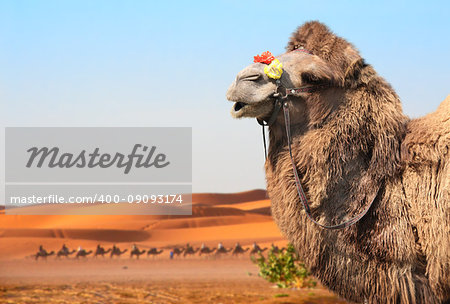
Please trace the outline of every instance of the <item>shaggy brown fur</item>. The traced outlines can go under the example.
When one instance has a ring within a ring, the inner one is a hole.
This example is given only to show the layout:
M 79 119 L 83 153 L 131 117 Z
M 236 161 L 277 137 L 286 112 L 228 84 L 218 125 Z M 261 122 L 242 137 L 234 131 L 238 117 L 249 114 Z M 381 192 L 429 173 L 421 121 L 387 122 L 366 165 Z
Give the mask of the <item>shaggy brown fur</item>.
M 331 84 L 331 88 L 291 98 L 290 109 L 292 117 L 293 153 L 314 217 L 324 224 L 338 224 L 362 211 L 374 195 L 379 191 L 373 205 L 365 217 L 355 225 L 339 231 L 323 230 L 307 219 L 297 193 L 287 147 L 282 115 L 270 129 L 269 157 L 266 163 L 267 189 L 272 202 L 272 213 L 282 232 L 294 244 L 300 256 L 311 271 L 323 284 L 343 297 L 355 302 L 384 303 L 438 303 L 450 298 L 450 243 L 449 239 L 450 215 L 449 209 L 450 143 L 450 96 L 443 102 L 436 112 L 423 118 L 411 121 L 403 114 L 398 96 L 387 82 L 377 74 L 371 66 L 366 64 L 352 45 L 330 32 L 326 26 L 317 22 L 309 22 L 300 27 L 292 36 L 287 47 L 288 52 L 301 45 L 323 60 L 333 74 L 328 76 L 317 69 L 301 75 L 303 83 Z

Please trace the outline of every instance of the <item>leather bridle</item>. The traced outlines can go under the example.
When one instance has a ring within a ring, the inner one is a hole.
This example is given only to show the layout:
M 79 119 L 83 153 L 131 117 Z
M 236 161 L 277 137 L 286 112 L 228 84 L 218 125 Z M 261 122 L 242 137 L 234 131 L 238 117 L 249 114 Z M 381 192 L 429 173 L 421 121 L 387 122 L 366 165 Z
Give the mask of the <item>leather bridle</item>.
M 308 93 L 328 87 L 324 85 L 307 85 L 296 88 L 285 88 L 281 83 L 280 79 L 276 80 L 277 87 L 275 92 L 273 95 L 276 99 L 274 103 L 274 108 L 270 117 L 267 121 L 262 119 L 257 119 L 257 121 L 262 127 L 265 156 L 267 161 L 267 154 L 265 130 L 265 126 L 272 126 L 275 122 L 281 108 L 283 108 L 286 134 L 290 159 L 291 161 L 296 186 L 299 197 L 307 216 L 314 224 L 324 229 L 333 230 L 344 229 L 354 224 L 363 218 L 367 213 L 373 204 L 377 197 L 381 187 L 379 187 L 377 191 L 369 197 L 370 202 L 363 211 L 352 218 L 339 224 L 333 225 L 324 225 L 315 220 L 310 209 L 309 204 L 300 181 L 300 179 L 292 152 L 291 143 L 292 139 L 291 134 L 289 104 L 289 96 L 296 96 L 300 93 Z M 296 49 L 299 51 L 303 51 L 311 55 L 311 53 L 303 49 Z

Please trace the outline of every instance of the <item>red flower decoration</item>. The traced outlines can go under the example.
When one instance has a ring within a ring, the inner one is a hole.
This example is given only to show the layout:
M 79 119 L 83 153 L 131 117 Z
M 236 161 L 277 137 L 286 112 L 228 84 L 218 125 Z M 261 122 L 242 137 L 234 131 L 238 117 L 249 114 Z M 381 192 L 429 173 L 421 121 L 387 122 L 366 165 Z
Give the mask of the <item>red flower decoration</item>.
M 275 58 L 272 54 L 271 52 L 267 51 L 265 52 L 264 52 L 260 55 L 258 55 L 254 56 L 254 63 L 261 63 L 270 64 Z

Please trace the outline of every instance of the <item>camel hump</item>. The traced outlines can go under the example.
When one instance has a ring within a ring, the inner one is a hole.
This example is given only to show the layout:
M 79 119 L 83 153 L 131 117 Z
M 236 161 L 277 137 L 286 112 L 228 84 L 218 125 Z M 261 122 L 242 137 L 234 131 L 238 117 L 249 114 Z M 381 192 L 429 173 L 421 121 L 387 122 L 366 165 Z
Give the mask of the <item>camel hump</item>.
M 444 126 L 448 133 L 449 130 L 450 124 L 450 95 L 448 95 L 441 103 L 436 110 L 436 111 L 429 114 L 424 117 L 423 118 L 423 119 L 428 121 L 437 125 L 436 127 L 440 126 L 442 130 Z
M 443 161 L 447 162 L 450 161 L 450 96 L 449 94 L 439 106 L 436 111 L 429 114 L 423 117 L 411 120 L 407 125 L 406 135 L 402 143 L 402 157 L 406 163 L 422 163 L 424 162 L 435 163 Z
M 449 127 L 450 121 L 450 95 L 448 95 L 441 103 L 438 107 L 436 111 L 424 117 L 432 116 L 432 119 L 436 119 L 438 123 L 441 123 L 447 126 L 447 132 Z
M 445 108 L 448 114 L 450 111 L 450 95 L 448 95 L 445 99 L 440 105 L 438 108 L 438 112 L 440 108 Z

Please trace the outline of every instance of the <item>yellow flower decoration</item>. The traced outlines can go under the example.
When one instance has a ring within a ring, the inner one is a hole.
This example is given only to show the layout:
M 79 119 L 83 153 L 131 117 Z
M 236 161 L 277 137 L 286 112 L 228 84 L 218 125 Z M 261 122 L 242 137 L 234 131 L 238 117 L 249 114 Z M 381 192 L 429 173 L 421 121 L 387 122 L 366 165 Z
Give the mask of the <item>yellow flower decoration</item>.
M 282 64 L 278 59 L 274 59 L 270 64 L 265 66 L 264 69 L 265 74 L 270 78 L 277 79 L 281 78 L 281 76 L 283 72 L 282 68 Z

